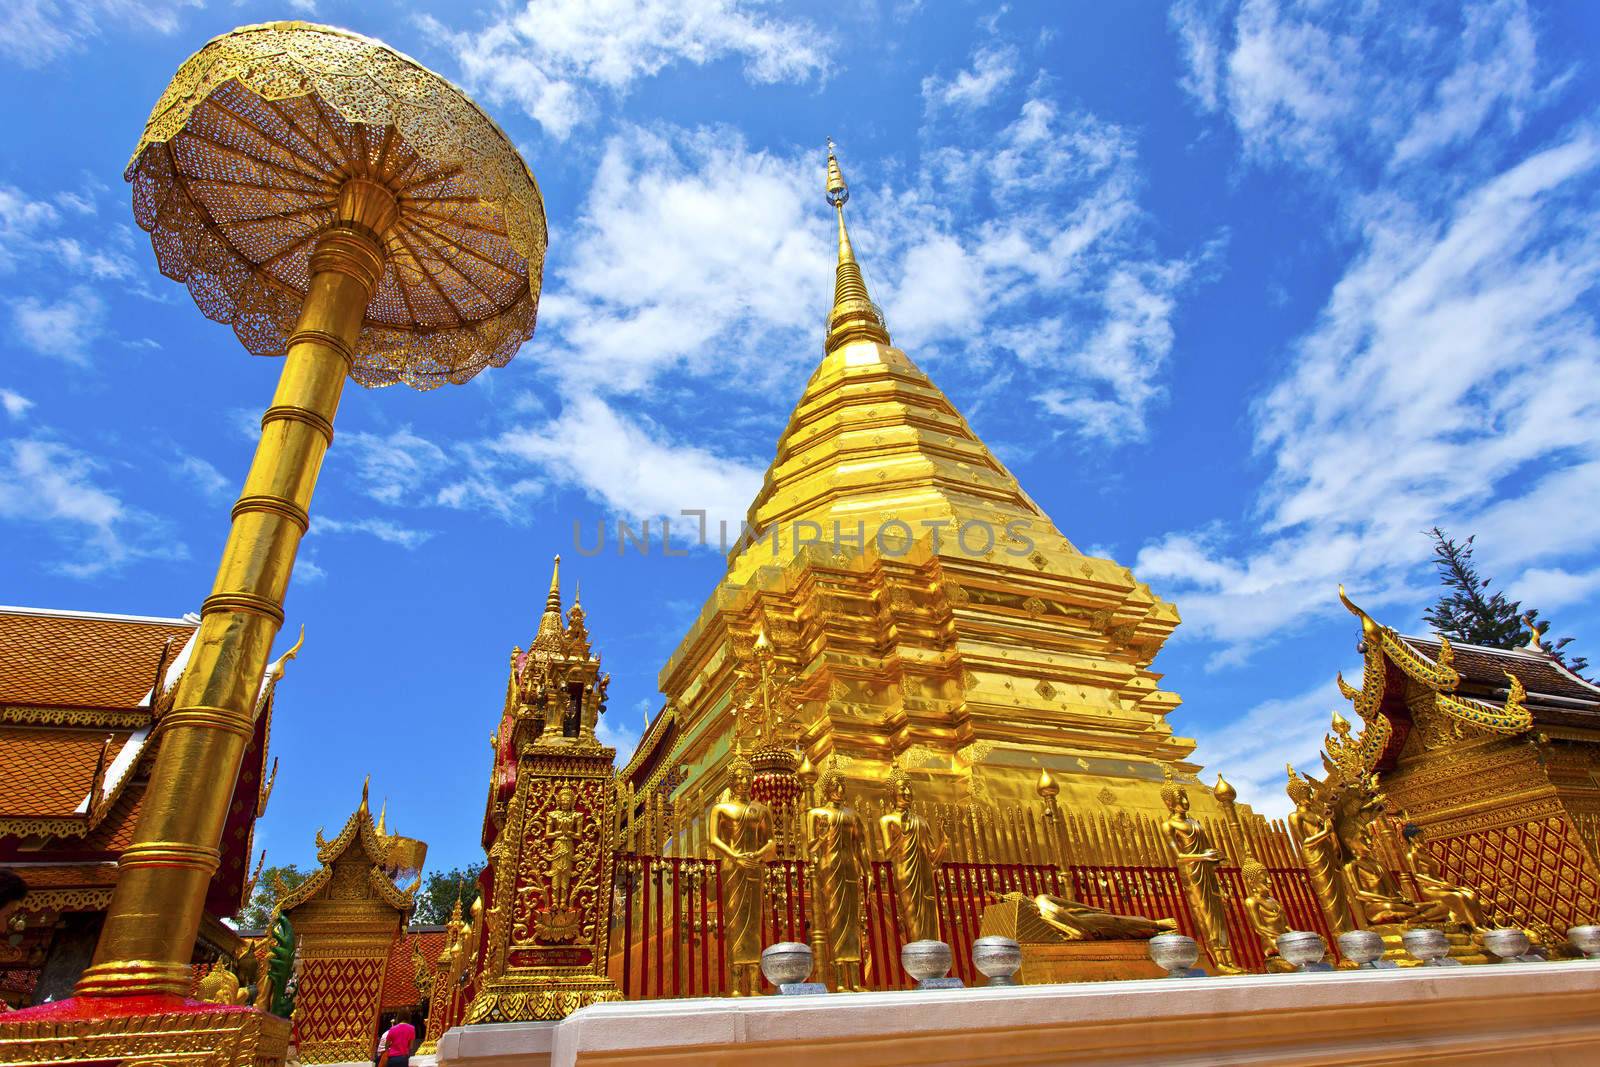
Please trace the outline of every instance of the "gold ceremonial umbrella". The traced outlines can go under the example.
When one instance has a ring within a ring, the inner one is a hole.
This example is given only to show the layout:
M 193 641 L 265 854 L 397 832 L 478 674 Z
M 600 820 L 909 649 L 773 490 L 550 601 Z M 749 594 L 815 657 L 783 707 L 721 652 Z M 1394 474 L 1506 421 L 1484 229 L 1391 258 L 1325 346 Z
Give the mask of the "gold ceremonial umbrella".
M 213 588 L 172 706 L 158 724 L 162 740 L 132 841 L 121 857 L 118 882 L 92 965 L 78 983 L 81 995 L 183 994 L 208 882 L 218 866 L 220 837 L 273 640 L 283 620 L 283 600 L 346 376 L 368 387 L 404 382 L 422 390 L 468 379 L 484 367 L 505 365 L 533 332 L 546 239 L 542 200 L 533 177 L 503 132 L 455 86 L 377 41 L 298 21 L 244 27 L 211 41 L 183 64 L 155 108 L 127 170 L 137 221 L 150 233 L 162 273 L 185 283 L 206 316 L 231 325 L 247 351 L 286 357 Z

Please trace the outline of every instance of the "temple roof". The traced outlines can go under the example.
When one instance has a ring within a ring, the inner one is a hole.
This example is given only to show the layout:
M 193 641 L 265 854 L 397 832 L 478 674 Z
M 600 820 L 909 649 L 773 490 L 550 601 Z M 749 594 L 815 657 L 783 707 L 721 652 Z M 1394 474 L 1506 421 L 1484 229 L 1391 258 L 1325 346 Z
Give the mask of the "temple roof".
M 199 625 L 196 617 L 173 619 L 0 606 L 0 704 L 131 709 L 143 703 L 150 690 L 167 642 L 182 645 Z
M 199 625 L 198 617 L 166 618 L 0 606 L 0 863 L 58 864 L 90 886 L 131 842 L 154 754 L 155 725 L 172 698 Z M 231 914 L 248 882 L 253 825 L 271 788 L 263 780 L 272 698 L 283 660 L 269 667 L 256 706 L 256 719 L 235 784 L 222 845 L 223 859 L 208 891 L 207 908 L 214 914 Z
M 1600 688 L 1572 674 L 1546 653 L 1525 649 L 1501 649 L 1450 641 L 1454 667 L 1461 680 L 1459 693 L 1488 700 L 1501 699 L 1508 688 L 1507 673 L 1517 676 L 1526 691 L 1525 702 L 1535 722 L 1569 722 L 1574 715 L 1587 725 L 1600 725 Z M 1441 641 L 1436 637 L 1404 636 L 1400 639 L 1421 654 L 1436 662 L 1441 652 Z
M 319 829 L 316 833 L 317 857 L 321 867 L 302 883 L 282 895 L 276 905 L 279 913 L 286 913 L 314 899 L 332 879 L 335 865 L 346 853 L 359 848 L 368 870 L 368 879 L 379 898 L 403 913 L 412 908 L 417 885 L 402 890 L 391 880 L 389 872 L 396 864 L 394 853 L 399 842 L 408 846 L 421 844 L 410 839 L 389 834 L 373 819 L 369 805 L 368 784 L 364 782 L 360 802 L 334 839 L 325 839 Z

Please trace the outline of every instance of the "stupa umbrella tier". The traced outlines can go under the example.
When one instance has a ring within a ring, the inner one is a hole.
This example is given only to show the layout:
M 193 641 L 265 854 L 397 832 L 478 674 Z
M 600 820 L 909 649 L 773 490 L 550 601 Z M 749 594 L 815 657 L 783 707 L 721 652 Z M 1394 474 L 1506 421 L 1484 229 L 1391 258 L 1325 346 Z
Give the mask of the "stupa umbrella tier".
M 338 217 L 341 192 L 352 181 L 370 181 L 392 195 L 396 215 L 381 236 L 383 260 L 350 361 L 352 378 L 366 387 L 403 382 L 420 389 L 466 380 L 485 367 L 505 365 L 533 332 L 547 235 L 541 196 L 532 176 L 503 132 L 461 92 L 413 61 L 368 38 L 299 22 L 246 27 L 215 39 L 184 64 L 155 108 L 124 176 L 133 183 L 135 218 L 151 236 L 162 273 L 185 284 L 206 316 L 232 325 L 244 348 L 257 355 L 284 355 L 309 288 L 315 241 Z
M 485 366 L 505 364 L 533 331 L 546 237 L 542 202 L 534 179 L 505 135 L 453 85 L 376 41 L 302 22 L 250 26 L 216 38 L 185 62 L 156 106 L 126 172 L 138 221 L 150 233 L 163 273 L 186 283 L 205 315 L 231 324 L 248 351 L 286 357 L 211 593 L 203 603 L 195 648 L 162 724 L 163 740 L 133 840 L 121 855 L 118 878 L 93 962 L 76 986 L 80 996 L 182 994 L 206 885 L 218 863 L 218 845 L 263 670 L 284 615 L 282 606 L 346 377 L 372 387 L 404 382 L 420 389 L 466 380 Z

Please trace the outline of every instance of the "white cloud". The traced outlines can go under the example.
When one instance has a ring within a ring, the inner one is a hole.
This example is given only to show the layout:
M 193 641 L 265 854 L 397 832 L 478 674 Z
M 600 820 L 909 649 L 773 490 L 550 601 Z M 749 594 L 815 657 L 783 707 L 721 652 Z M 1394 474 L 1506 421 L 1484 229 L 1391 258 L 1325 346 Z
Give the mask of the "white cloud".
M 22 395 L 10 389 L 0 388 L 0 406 L 10 418 L 17 420 L 22 419 L 30 408 L 34 406 L 34 402 Z
M 1600 337 L 1589 309 L 1600 275 L 1600 218 L 1586 194 L 1600 165 L 1600 137 L 1582 129 L 1461 193 L 1438 218 L 1391 192 L 1366 196 L 1351 208 L 1366 242 L 1332 292 L 1315 327 L 1297 343 L 1286 373 L 1254 406 L 1256 448 L 1273 466 L 1258 502 L 1254 538 L 1219 530 L 1171 534 L 1142 550 L 1136 570 L 1184 604 L 1187 629 L 1230 645 L 1221 662 L 1236 662 L 1267 633 L 1280 633 L 1317 611 L 1334 612 L 1333 585 L 1344 580 L 1364 606 L 1415 605 L 1424 594 L 1409 584 L 1428 555 L 1421 531 L 1437 524 L 1457 533 L 1478 532 L 1480 557 L 1497 569 L 1556 564 L 1561 553 L 1593 551 L 1600 533 Z
M 230 496 L 234 485 L 233 481 L 225 476 L 210 461 L 185 453 L 180 453 L 179 457 L 173 464 L 173 473 L 181 480 L 192 486 L 202 495 L 215 500 L 223 500 Z
M 1197 750 L 1213 773 L 1218 771 L 1238 790 L 1239 799 L 1270 819 L 1285 816 L 1292 807 L 1286 796 L 1286 763 L 1293 763 L 1299 770 L 1320 774 L 1319 752 L 1330 729 L 1331 713 L 1336 710 L 1349 715 L 1349 707 L 1330 676 L 1297 696 L 1264 701 L 1241 715 L 1212 724 L 1201 734 Z M 1359 677 L 1359 662 L 1345 671 L 1347 677 Z
M 423 503 L 423 488 L 443 472 L 449 463 L 449 458 L 443 449 L 405 426 L 386 434 L 366 432 L 341 432 L 336 441 L 337 455 L 354 462 L 365 494 L 384 504 Z
M 700 66 L 723 59 L 741 60 L 746 79 L 757 84 L 807 80 L 827 75 L 829 38 L 808 21 L 782 17 L 757 4 L 733 0 L 548 0 L 502 9 L 496 19 L 483 29 L 454 33 L 429 16 L 421 20 L 425 30 L 448 44 L 461 66 L 466 84 L 492 103 L 518 105 L 551 135 L 562 139 L 598 109 L 589 85 L 625 93 L 634 83 L 682 62 Z
M 559 417 L 543 425 L 509 431 L 492 442 L 492 447 L 507 457 L 534 463 L 556 480 L 576 487 L 621 516 L 642 519 L 664 517 L 686 532 L 697 520 L 678 518 L 683 509 L 705 509 L 712 532 L 719 520 L 728 521 L 734 536 L 762 480 L 762 468 L 752 463 L 724 458 L 705 449 L 671 440 L 660 428 L 642 418 L 629 419 L 596 396 L 570 398 Z M 571 446 L 577 439 L 584 442 L 582 449 Z M 683 543 L 675 532 L 674 544 Z
M 1263 161 L 1283 161 L 1335 176 L 1364 160 L 1377 165 L 1404 165 L 1442 150 L 1471 145 L 1476 137 L 1499 122 L 1513 131 L 1548 87 L 1540 83 L 1532 19 L 1523 0 L 1481 0 L 1452 9 L 1386 4 L 1327 5 L 1316 0 L 1241 0 L 1237 3 L 1178 0 L 1169 13 L 1187 68 L 1180 82 L 1204 112 L 1225 112 L 1240 137 L 1247 157 Z
M 620 710 L 611 707 L 600 719 L 596 726 L 596 735 L 601 743 L 615 749 L 617 753 L 617 763 L 622 763 L 631 757 L 642 735 L 642 730 L 620 723 Z
M 409 550 L 417 548 L 433 536 L 433 531 L 419 530 L 404 526 L 391 520 L 376 518 L 366 518 L 354 520 L 342 520 L 314 515 L 312 522 L 311 534 L 367 534 L 385 543 L 394 544 Z
M 0 185 L 0 270 L 15 270 L 20 260 L 34 251 L 41 234 L 57 225 L 61 216 L 51 204 L 33 199 L 15 186 Z
M 48 302 L 35 297 L 23 297 L 12 302 L 13 326 L 20 341 L 37 352 L 76 363 L 86 363 L 89 348 L 102 332 L 105 305 L 100 297 L 90 289 L 81 286 L 72 288 L 60 299 Z
M 1509 598 L 1522 602 L 1527 608 L 1538 608 L 1542 618 L 1566 606 L 1584 603 L 1600 591 L 1600 566 L 1576 573 L 1558 567 L 1534 567 L 1527 570 L 1509 584 Z
M 186 553 L 181 543 L 166 540 L 164 525 L 153 517 L 126 506 L 114 492 L 97 483 L 103 465 L 87 455 L 63 444 L 40 438 L 0 441 L 0 519 L 45 525 L 70 549 L 74 559 L 56 564 L 57 570 L 74 577 L 93 577 L 137 558 L 180 558 Z
M 356 432 L 340 433 L 337 457 L 354 464 L 361 489 L 368 497 L 388 505 L 431 506 L 487 511 L 509 522 L 523 522 L 526 503 L 543 492 L 543 484 L 535 478 L 504 475 L 495 469 L 495 457 L 483 454 L 480 444 L 460 444 L 449 451 L 405 426 L 388 433 Z
M 783 156 L 748 149 L 739 133 L 725 129 L 678 131 L 627 128 L 609 139 L 571 242 L 572 258 L 561 264 L 542 313 L 558 340 L 530 353 L 581 390 L 638 391 L 669 369 L 684 368 L 698 374 L 718 372 L 739 361 L 747 374 L 762 372 L 749 353 L 762 350 L 770 361 L 811 357 L 832 280 L 833 260 L 820 215 L 818 154 Z
M 117 30 L 134 27 L 171 35 L 178 27 L 183 10 L 202 6 L 202 0 L 10 0 L 0 18 L 0 55 L 23 67 L 38 67 L 81 47 L 87 39 L 98 36 L 106 29 Z
M 1016 78 L 1019 55 L 1014 47 L 1000 45 L 983 46 L 974 54 L 972 68 L 958 72 L 952 79 L 944 80 L 932 75 L 924 78 L 921 87 L 926 109 L 931 117 L 941 111 L 972 113 L 988 105 Z

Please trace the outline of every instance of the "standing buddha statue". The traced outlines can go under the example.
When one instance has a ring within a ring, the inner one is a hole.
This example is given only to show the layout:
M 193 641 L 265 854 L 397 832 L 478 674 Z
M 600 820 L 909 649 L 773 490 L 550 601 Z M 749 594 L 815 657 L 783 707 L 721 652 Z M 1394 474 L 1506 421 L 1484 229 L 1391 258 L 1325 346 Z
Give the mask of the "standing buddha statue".
M 1200 822 L 1189 814 L 1190 806 L 1186 792 L 1173 778 L 1169 769 L 1160 795 L 1170 813 L 1163 827 L 1177 855 L 1179 876 L 1184 885 L 1199 938 L 1220 974 L 1240 973 L 1233 960 L 1226 922 L 1226 915 L 1218 872 L 1223 856 L 1212 844 L 1209 835 Z
M 733 972 L 733 996 L 756 994 L 761 953 L 762 911 L 765 895 L 765 864 L 776 852 L 772 813 L 767 805 L 751 797 L 753 769 L 740 748 L 736 748 L 730 771 L 731 782 L 728 792 L 710 811 L 708 844 L 721 857 L 720 870 L 724 935 Z
M 913 794 L 910 779 L 898 765 L 891 767 L 890 783 L 894 796 L 895 809 L 879 818 L 879 826 L 883 846 L 893 865 L 903 937 L 906 942 L 939 939 L 939 931 L 935 871 L 944 854 L 947 842 L 933 845 L 934 827 L 924 817 L 912 810 Z
M 1322 910 L 1330 932 L 1335 937 L 1354 928 L 1343 869 L 1342 849 L 1325 805 L 1317 804 L 1310 783 L 1289 765 L 1287 794 L 1296 807 L 1287 820 L 1291 831 L 1300 844 L 1308 877 Z
M 820 780 L 821 805 L 811 808 L 805 815 L 805 832 L 814 872 L 814 902 L 820 914 L 813 919 L 822 927 L 825 957 L 817 962 L 831 966 L 834 991 L 862 991 L 862 930 L 864 922 L 862 888 L 867 871 L 865 827 L 857 812 L 845 804 L 844 777 L 835 769 L 830 769 Z

